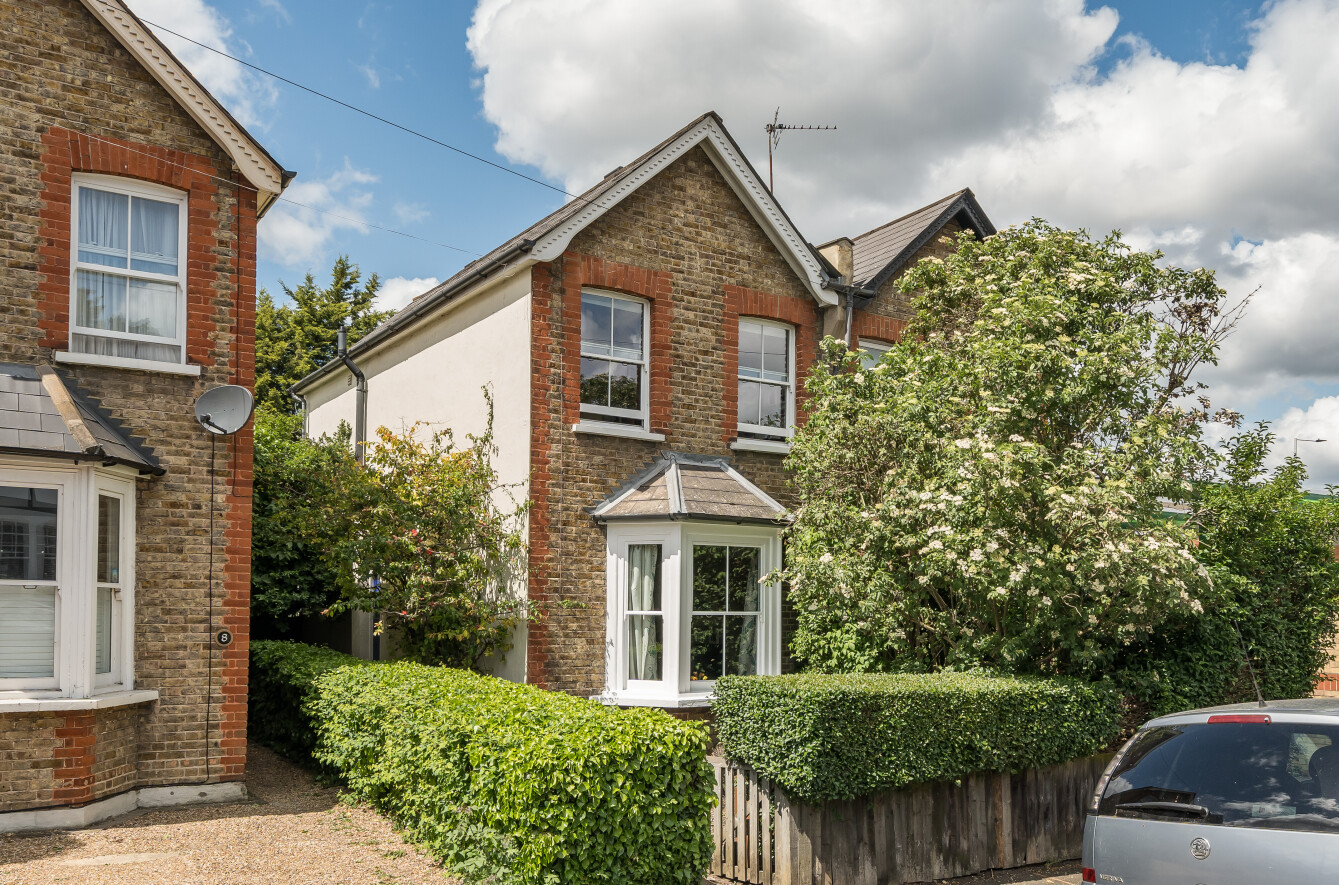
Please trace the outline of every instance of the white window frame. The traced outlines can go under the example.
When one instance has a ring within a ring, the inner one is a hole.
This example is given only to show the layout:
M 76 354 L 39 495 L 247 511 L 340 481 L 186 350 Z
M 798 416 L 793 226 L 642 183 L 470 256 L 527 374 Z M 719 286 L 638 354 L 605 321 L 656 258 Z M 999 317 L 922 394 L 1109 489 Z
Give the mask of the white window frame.
M 135 552 L 135 473 L 131 468 L 84 465 L 54 467 L 40 459 L 6 459 L 0 466 L 0 485 L 57 489 L 58 493 L 55 638 L 55 676 L 48 679 L 0 679 L 0 702 L 28 699 L 85 698 L 133 689 Z M 114 617 L 111 672 L 99 678 L 96 673 L 96 608 L 97 508 L 99 495 L 116 495 L 122 502 L 119 623 Z
M 584 349 L 584 341 L 578 328 L 579 359 L 594 359 L 640 366 L 640 407 L 636 410 L 588 404 L 580 401 L 580 393 L 578 389 L 578 407 L 582 423 L 597 422 L 630 429 L 639 429 L 644 432 L 649 430 L 650 352 L 650 316 L 652 305 L 647 300 L 614 292 L 591 288 L 582 288 L 582 298 L 588 295 L 610 298 L 639 305 L 642 310 L 643 327 L 642 332 L 642 356 L 640 362 L 610 355 L 586 353 Z M 602 417 L 629 419 L 640 423 L 633 424 L 617 421 L 600 422 Z
M 606 688 L 599 698 L 605 702 L 627 706 L 689 707 L 709 705 L 716 681 L 691 681 L 690 643 L 687 631 L 691 629 L 692 595 L 692 545 L 754 546 L 761 549 L 761 573 L 766 575 L 781 565 L 781 544 L 779 530 L 770 526 L 737 525 L 687 521 L 610 522 L 607 527 Z M 662 545 L 661 579 L 664 656 L 660 680 L 634 680 L 628 678 L 628 622 L 627 595 L 629 572 L 628 547 L 640 544 Z M 758 669 L 763 676 L 781 673 L 781 587 L 776 582 L 762 586 L 758 632 Z
M 71 362 L 93 362 L 110 365 L 148 364 L 183 365 L 186 361 L 188 241 L 188 193 L 174 188 L 113 176 L 78 173 L 72 176 L 70 198 L 71 228 L 70 232 L 69 323 L 69 355 L 74 357 Z M 177 272 L 175 276 L 115 267 L 79 262 L 79 191 L 81 187 L 163 202 L 172 202 L 179 205 Z M 171 339 L 134 333 L 105 330 L 78 326 L 78 273 L 80 269 L 135 280 L 172 284 L 177 289 L 177 327 L 175 337 Z M 179 352 L 179 359 L 171 362 L 138 359 L 89 353 L 75 349 L 75 335 L 176 346 Z
M 797 374 L 795 356 L 797 331 L 795 325 L 754 317 L 740 317 L 736 340 L 736 348 L 742 339 L 742 325 L 749 324 L 780 329 L 787 333 L 787 356 L 788 378 L 784 383 L 743 375 L 737 358 L 736 363 L 736 394 L 737 432 L 753 435 L 744 439 L 756 439 L 787 440 L 793 435 L 795 418 L 795 383 Z M 738 412 L 738 384 L 742 381 L 784 387 L 785 411 L 789 422 L 783 429 L 745 422 Z
M 860 338 L 857 349 L 860 353 L 861 368 L 866 370 L 878 364 L 884 355 L 889 352 L 896 346 L 892 343 L 877 339 Z

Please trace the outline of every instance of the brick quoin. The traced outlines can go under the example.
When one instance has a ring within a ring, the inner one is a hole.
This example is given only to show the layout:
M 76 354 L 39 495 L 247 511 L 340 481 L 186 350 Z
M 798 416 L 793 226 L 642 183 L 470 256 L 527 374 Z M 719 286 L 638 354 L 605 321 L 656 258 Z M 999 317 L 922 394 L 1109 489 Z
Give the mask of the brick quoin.
M 91 710 L 66 714 L 63 725 L 54 732 L 61 743 L 54 751 L 55 760 L 53 800 L 60 804 L 79 805 L 92 801 L 94 793 L 94 770 L 96 759 L 95 715 Z
M 739 318 L 746 317 L 772 320 L 792 325 L 795 336 L 795 390 L 796 414 L 793 418 L 797 426 L 803 424 L 806 416 L 803 406 L 809 398 L 802 382 L 817 358 L 821 319 L 818 306 L 814 302 L 728 285 L 724 289 L 724 345 L 725 363 L 722 417 L 722 440 L 729 443 L 738 435 L 738 378 Z

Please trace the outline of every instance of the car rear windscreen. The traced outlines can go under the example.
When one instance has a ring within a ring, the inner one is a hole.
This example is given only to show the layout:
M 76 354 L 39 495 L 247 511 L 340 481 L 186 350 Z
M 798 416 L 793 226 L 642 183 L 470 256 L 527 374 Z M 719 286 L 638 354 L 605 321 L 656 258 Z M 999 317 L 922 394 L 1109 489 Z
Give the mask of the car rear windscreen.
M 1129 747 L 1103 793 L 1097 812 L 1102 815 L 1133 816 L 1239 826 L 1339 832 L 1339 726 L 1296 723 L 1216 723 L 1154 727 L 1139 734 Z

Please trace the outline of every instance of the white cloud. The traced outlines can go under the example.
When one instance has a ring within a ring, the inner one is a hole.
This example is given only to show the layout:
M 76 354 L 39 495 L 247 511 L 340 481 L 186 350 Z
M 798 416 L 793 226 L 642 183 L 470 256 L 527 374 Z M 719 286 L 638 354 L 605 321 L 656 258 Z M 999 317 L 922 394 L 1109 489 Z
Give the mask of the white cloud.
M 778 104 L 786 121 L 838 125 L 836 133 L 785 133 L 776 157 L 777 194 L 813 242 L 862 231 L 963 186 L 971 186 L 999 226 L 1037 216 L 1097 233 L 1120 227 L 1140 246 L 1158 246 L 1178 263 L 1215 267 L 1234 298 L 1261 287 L 1241 330 L 1222 350 L 1222 367 L 1210 373 L 1221 405 L 1261 404 L 1287 390 L 1339 384 L 1339 352 L 1328 339 L 1339 323 L 1339 158 L 1339 0 L 1281 0 L 1264 4 L 1250 28 L 1248 58 L 1242 66 L 1174 62 L 1138 39 L 1112 40 L 1118 16 L 1108 8 L 1087 9 L 1081 0 L 1011 0 L 946 3 L 870 0 L 655 0 L 634 4 L 610 0 L 479 0 L 467 46 L 480 70 L 484 114 L 497 128 L 497 149 L 511 160 L 532 164 L 576 193 L 707 109 L 715 108 L 763 174 L 768 160 L 762 127 Z M 1092 66 L 1105 52 L 1122 59 L 1103 75 Z
M 1328 484 L 1339 484 L 1339 395 L 1317 399 L 1305 410 L 1297 408 L 1289 409 L 1272 428 L 1278 436 L 1272 459 L 1275 464 L 1292 454 L 1295 442 L 1298 454 L 1309 470 L 1308 487 L 1319 490 Z M 1306 442 L 1299 439 L 1319 439 L 1325 442 Z
M 369 87 L 375 90 L 380 88 L 381 80 L 378 72 L 372 64 L 370 63 L 357 66 L 357 70 L 362 73 L 368 83 Z
M 436 278 L 416 278 L 394 277 L 382 281 L 376 300 L 377 308 L 383 310 L 398 310 L 406 306 L 416 297 L 438 285 L 440 280 Z
M 286 7 L 278 0 L 258 0 L 259 5 L 263 8 L 268 10 L 283 22 L 288 25 L 292 20 L 290 14 Z
M 393 212 L 398 220 L 403 226 L 424 221 L 430 216 L 430 212 L 424 204 L 414 203 L 397 202 L 393 208 Z
M 160 30 L 154 30 L 156 34 L 218 100 L 245 126 L 260 126 L 264 123 L 263 112 L 273 105 L 277 94 L 271 83 L 232 60 Z M 242 57 L 246 51 L 233 37 L 233 32 L 226 18 L 215 8 L 202 0 L 127 0 L 136 15 L 232 56 Z
M 379 180 L 374 174 L 352 167 L 346 159 L 344 167 L 325 179 L 296 180 L 266 215 L 259 225 L 259 250 L 262 257 L 287 267 L 307 269 L 326 257 L 332 240 L 341 231 L 367 232 L 363 210 L 372 202 L 372 193 L 364 187 Z

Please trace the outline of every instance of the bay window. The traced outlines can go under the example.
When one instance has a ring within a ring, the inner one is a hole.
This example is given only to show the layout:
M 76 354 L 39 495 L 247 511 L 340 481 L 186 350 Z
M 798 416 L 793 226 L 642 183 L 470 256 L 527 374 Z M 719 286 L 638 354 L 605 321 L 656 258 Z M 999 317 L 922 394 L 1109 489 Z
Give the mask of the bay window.
M 582 420 L 646 428 L 648 411 L 648 359 L 647 346 L 649 323 L 648 304 L 637 299 L 600 292 L 583 292 L 581 301 L 580 384 L 580 415 Z
M 737 417 L 740 438 L 783 439 L 789 438 L 794 420 L 794 335 L 791 326 L 756 319 L 740 319 L 739 324 Z
M 71 213 L 73 255 L 71 285 L 70 352 L 114 359 L 180 364 L 184 362 L 186 267 L 187 195 L 168 188 L 108 176 L 80 175 L 74 176 Z
M 608 559 L 608 643 L 606 700 L 624 705 L 695 706 L 708 703 L 716 680 L 724 675 L 777 674 L 780 670 L 780 586 L 764 582 L 765 576 L 780 565 L 779 528 L 761 525 L 736 525 L 690 522 L 610 522 L 607 527 Z
M 0 697 L 27 696 L 88 697 L 100 691 L 131 689 L 133 561 L 134 479 L 127 471 L 88 466 L 65 468 L 19 465 L 0 468 Z

